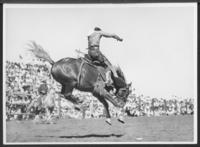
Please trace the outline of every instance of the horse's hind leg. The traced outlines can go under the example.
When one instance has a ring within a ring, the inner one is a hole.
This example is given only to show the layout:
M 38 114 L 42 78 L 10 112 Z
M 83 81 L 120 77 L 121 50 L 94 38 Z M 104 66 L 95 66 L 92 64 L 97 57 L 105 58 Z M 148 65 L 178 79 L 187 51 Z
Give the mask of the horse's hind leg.
M 80 103 L 79 102 L 78 98 L 76 98 L 76 97 L 72 95 L 73 89 L 75 87 L 68 85 L 62 85 L 62 89 L 61 92 L 64 96 L 64 97 L 75 105 L 75 109 L 80 110 L 80 108 L 76 105 Z
M 67 100 L 71 101 L 72 103 L 76 103 L 76 102 L 72 94 L 73 91 L 73 87 L 69 86 L 67 86 L 63 85 L 62 88 L 61 92 Z

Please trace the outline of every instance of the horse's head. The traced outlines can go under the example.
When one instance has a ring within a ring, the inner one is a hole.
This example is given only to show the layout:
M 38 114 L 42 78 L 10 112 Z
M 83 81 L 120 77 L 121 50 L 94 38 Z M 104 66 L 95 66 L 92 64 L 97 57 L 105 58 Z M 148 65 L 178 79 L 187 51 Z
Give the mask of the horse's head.
M 120 67 L 118 66 L 116 69 L 116 71 L 118 75 L 119 78 L 115 78 L 114 80 L 114 84 L 116 89 L 116 93 L 115 94 L 118 101 L 120 103 L 123 105 L 125 105 L 126 102 L 129 95 L 132 91 L 132 83 L 127 84 L 126 81 L 125 77 Z
M 130 93 L 132 92 L 131 87 L 132 83 L 127 84 L 125 87 L 123 87 L 118 89 L 116 93 L 116 96 L 119 102 L 123 103 L 125 106 L 125 104 L 127 101 L 127 99 Z

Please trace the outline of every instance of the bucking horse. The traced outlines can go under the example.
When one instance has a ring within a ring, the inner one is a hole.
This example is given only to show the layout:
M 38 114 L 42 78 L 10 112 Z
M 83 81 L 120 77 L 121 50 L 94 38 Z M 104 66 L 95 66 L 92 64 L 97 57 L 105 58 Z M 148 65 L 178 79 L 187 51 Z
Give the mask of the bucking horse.
M 105 109 L 106 117 L 106 122 L 111 125 L 111 116 L 109 110 L 109 105 L 106 100 L 110 101 L 114 106 L 118 108 L 123 112 L 123 108 L 126 104 L 127 98 L 131 92 L 131 83 L 127 84 L 125 77 L 119 65 L 116 69 L 117 75 L 118 73 L 118 78 L 116 78 L 111 74 L 113 81 L 113 86 L 115 89 L 115 93 L 113 94 L 109 92 L 113 88 L 105 84 L 106 78 L 106 74 L 105 76 L 106 71 L 111 70 L 109 69 L 95 64 L 86 57 L 80 57 L 76 59 L 74 58 L 68 57 L 61 59 L 56 62 L 53 61 L 49 55 L 43 48 L 43 47 L 33 41 L 31 41 L 29 45 L 29 50 L 38 58 L 48 62 L 52 65 L 51 69 L 51 73 L 54 79 L 62 85 L 61 93 L 67 100 L 71 101 L 74 105 L 78 105 L 80 103 L 79 99 L 72 94 L 73 89 L 77 89 L 81 91 L 88 92 L 92 93 L 103 105 Z M 121 122 L 124 123 L 122 115 L 117 119 Z

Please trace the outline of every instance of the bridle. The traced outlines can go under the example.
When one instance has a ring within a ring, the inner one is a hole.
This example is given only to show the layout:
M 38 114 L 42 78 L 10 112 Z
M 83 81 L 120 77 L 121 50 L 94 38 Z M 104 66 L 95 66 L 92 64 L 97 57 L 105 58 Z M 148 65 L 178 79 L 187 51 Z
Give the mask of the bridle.
M 127 96 L 129 93 L 129 89 L 126 87 L 122 88 L 120 88 L 116 94 L 116 96 L 124 100 L 126 100 Z M 120 92 L 121 91 L 123 92 Z

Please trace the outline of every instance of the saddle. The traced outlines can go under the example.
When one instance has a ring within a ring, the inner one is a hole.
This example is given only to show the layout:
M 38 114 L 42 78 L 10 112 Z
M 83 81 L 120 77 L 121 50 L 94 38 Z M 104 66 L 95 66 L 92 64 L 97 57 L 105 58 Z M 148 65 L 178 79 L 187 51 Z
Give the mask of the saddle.
M 107 79 L 106 80 L 106 75 L 107 69 L 102 66 L 100 62 L 96 61 L 92 61 L 87 58 L 90 56 L 84 56 L 86 57 L 82 57 L 78 59 L 82 60 L 80 68 L 80 71 L 78 75 L 78 83 L 80 83 L 81 74 L 82 68 L 84 64 L 87 64 L 95 68 L 99 72 L 96 83 L 94 90 L 95 91 L 98 93 L 102 94 L 106 93 L 105 92 L 104 86 L 106 89 L 106 91 L 110 91 L 116 88 L 114 86 L 113 84 L 106 83 Z M 104 68 L 103 70 L 101 69 Z
M 80 78 L 82 67 L 85 64 L 87 64 L 93 67 L 97 70 L 98 70 L 99 74 L 99 75 L 98 79 L 102 79 L 105 82 L 106 82 L 107 81 L 106 76 L 107 71 L 112 69 L 109 69 L 107 64 L 105 63 L 103 63 L 97 60 L 93 60 L 88 54 L 84 54 L 84 56 L 78 58 L 83 62 L 81 62 L 80 71 L 78 77 L 78 84 L 80 80 Z M 109 84 L 111 83 L 104 83 L 106 84 L 107 89 L 108 88 L 110 87 L 112 90 L 114 87 L 114 85 Z M 104 57 L 105 61 L 106 61 L 110 64 L 111 64 L 105 56 Z M 115 80 L 113 79 L 112 79 L 113 81 Z
M 86 54 L 84 57 L 82 57 L 78 58 L 82 61 L 80 68 L 81 70 L 83 65 L 83 64 L 87 64 L 91 66 L 97 70 L 99 71 L 99 76 L 101 76 L 104 82 L 105 80 L 106 82 L 106 72 L 104 71 L 106 71 L 106 67 L 102 65 L 103 64 L 98 61 L 91 61 L 93 60 L 89 57 L 90 56 Z M 100 67 L 104 68 L 105 70 L 100 70 Z
M 99 61 L 97 60 L 92 60 L 92 59 L 87 53 L 86 55 L 85 53 L 84 58 L 90 62 L 92 63 L 90 64 L 94 64 L 96 66 L 101 66 L 106 68 L 105 64 L 103 64 Z

